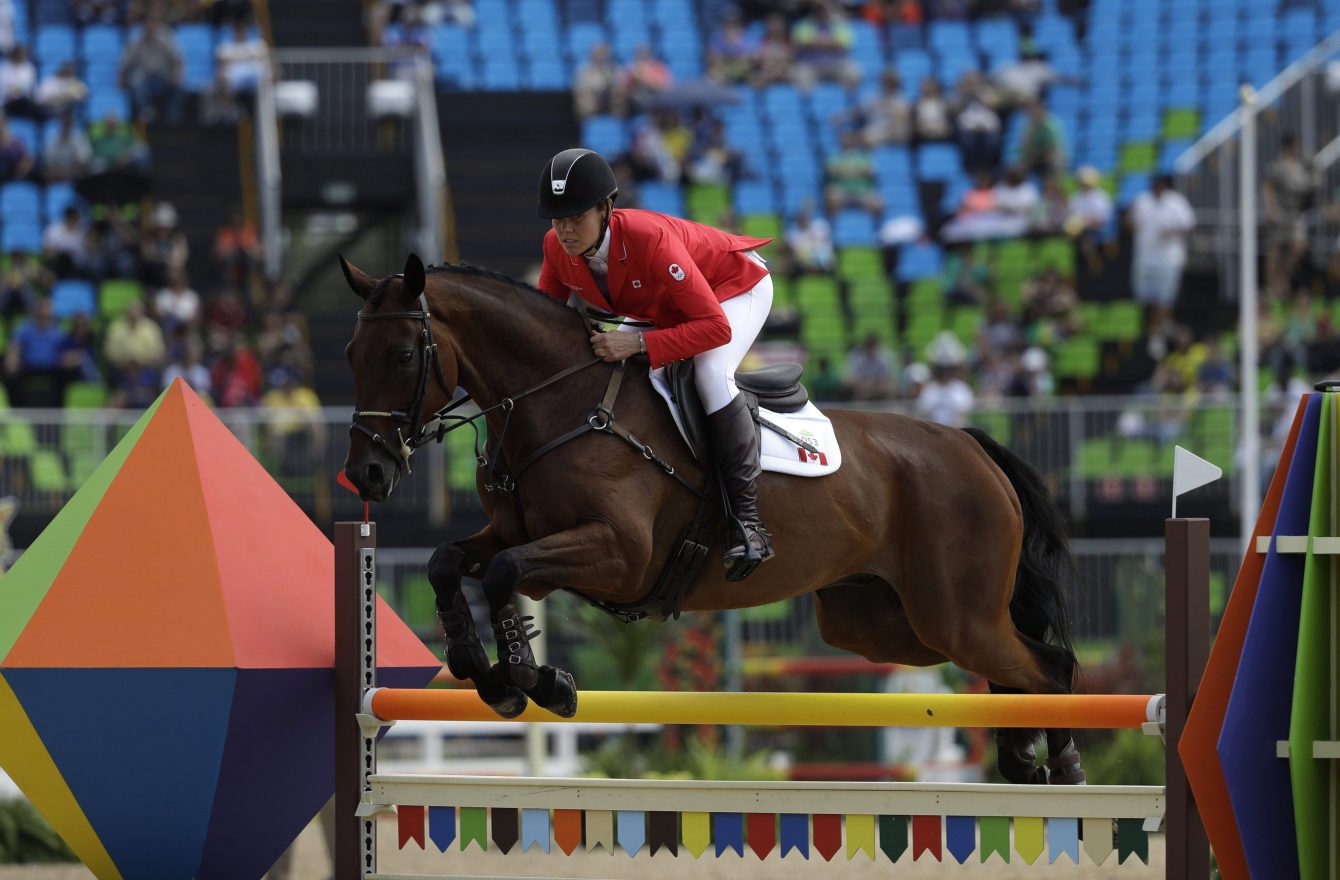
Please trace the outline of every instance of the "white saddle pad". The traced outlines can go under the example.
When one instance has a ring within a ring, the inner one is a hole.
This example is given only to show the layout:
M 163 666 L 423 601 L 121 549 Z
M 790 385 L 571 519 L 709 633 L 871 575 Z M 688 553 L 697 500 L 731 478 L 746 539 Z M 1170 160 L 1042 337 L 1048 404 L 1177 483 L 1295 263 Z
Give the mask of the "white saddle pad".
M 811 444 L 818 451 L 813 453 L 795 444 L 782 435 L 764 426 L 761 435 L 761 466 L 766 471 L 808 477 L 823 476 L 837 471 L 841 464 L 841 453 L 831 421 L 810 401 L 802 409 L 792 413 L 779 413 L 760 407 L 760 413 L 764 419 Z M 678 406 L 674 401 L 665 376 L 665 367 L 651 371 L 652 385 L 666 403 L 686 445 L 690 446 Z

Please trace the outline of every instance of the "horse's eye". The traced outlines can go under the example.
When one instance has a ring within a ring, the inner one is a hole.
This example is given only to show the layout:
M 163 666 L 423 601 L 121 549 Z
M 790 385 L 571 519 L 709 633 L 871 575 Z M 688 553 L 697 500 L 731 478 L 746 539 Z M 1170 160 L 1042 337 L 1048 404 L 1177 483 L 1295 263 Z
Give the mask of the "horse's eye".
M 415 356 L 415 351 L 411 349 L 404 349 L 399 352 L 397 356 L 397 364 L 400 366 L 408 366 L 413 363 Z

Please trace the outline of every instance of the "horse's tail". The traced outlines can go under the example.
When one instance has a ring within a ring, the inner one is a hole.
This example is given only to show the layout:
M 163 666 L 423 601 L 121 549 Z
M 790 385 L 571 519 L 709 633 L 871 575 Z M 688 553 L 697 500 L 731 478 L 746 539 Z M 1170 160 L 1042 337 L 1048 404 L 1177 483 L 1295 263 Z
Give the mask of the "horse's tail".
M 1065 601 L 1066 585 L 1076 580 L 1077 567 L 1070 545 L 1065 520 L 1038 473 L 1022 459 L 980 429 L 966 428 L 967 432 L 1002 471 L 1014 488 L 1022 509 L 1024 532 L 1014 593 L 1010 603 L 1011 617 L 1017 629 L 1045 655 L 1050 655 L 1060 662 L 1052 668 L 1067 680 L 1059 682 L 1067 693 L 1072 689 L 1077 662 L 1071 638 L 1071 624 Z

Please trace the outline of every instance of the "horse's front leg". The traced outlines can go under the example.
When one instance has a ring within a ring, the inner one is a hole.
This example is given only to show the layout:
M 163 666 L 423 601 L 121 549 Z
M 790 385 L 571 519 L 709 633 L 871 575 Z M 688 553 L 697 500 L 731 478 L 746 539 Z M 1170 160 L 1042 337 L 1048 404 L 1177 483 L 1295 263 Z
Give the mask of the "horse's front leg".
M 479 575 L 491 560 L 505 545 L 498 540 L 490 526 L 473 536 L 460 541 L 442 543 L 429 560 L 428 577 L 436 597 L 437 612 L 445 638 L 445 657 L 449 671 L 457 678 L 470 680 L 483 700 L 503 717 L 510 718 L 520 714 L 526 706 L 527 698 L 519 689 L 507 683 L 497 667 L 492 667 L 474 623 L 469 601 L 462 587 L 462 574 Z
M 499 665 L 506 680 L 523 691 L 535 702 L 562 717 L 570 717 L 576 712 L 577 692 L 571 675 L 566 671 L 537 663 L 529 642 L 536 635 L 529 618 L 523 618 L 512 603 L 517 587 L 526 582 L 574 589 L 584 585 L 612 586 L 625 582 L 629 568 L 629 548 L 621 546 L 613 529 L 605 522 L 591 521 L 530 543 L 502 550 L 493 558 L 483 579 L 483 586 L 489 605 L 497 646 Z

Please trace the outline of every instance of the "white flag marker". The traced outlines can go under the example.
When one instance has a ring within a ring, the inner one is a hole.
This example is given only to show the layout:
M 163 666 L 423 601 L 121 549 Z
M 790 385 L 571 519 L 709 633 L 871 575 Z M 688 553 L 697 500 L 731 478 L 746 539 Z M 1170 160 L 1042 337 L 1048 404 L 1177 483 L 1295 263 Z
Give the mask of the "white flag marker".
M 1179 446 L 1175 446 L 1174 460 L 1172 518 L 1177 518 L 1177 500 L 1179 496 L 1219 479 L 1224 474 L 1221 468 Z

